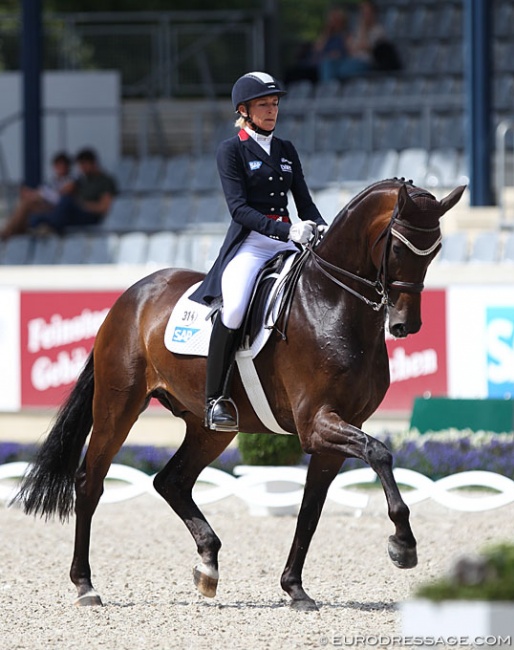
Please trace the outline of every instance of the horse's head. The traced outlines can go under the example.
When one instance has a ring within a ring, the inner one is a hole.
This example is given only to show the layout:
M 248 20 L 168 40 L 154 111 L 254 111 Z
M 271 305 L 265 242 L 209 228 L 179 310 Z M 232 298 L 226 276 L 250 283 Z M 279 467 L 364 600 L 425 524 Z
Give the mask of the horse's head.
M 460 200 L 466 186 L 459 186 L 440 201 L 427 191 L 402 183 L 398 191 L 395 209 L 387 224 L 371 243 L 373 262 L 379 272 L 379 278 L 387 298 L 387 305 L 390 333 L 396 337 L 404 337 L 420 330 L 421 324 L 421 293 L 425 276 L 429 265 L 441 248 L 440 218 Z

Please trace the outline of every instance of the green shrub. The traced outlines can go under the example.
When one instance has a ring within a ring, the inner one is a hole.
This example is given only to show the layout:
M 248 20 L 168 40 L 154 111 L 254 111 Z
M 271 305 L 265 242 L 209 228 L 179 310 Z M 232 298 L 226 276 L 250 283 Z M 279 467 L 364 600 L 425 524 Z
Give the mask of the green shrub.
M 290 435 L 270 434 L 256 434 L 238 433 L 238 446 L 243 464 L 252 465 L 273 465 L 277 466 L 286 465 L 295 465 L 299 463 L 303 455 L 299 440 L 297 436 Z
M 434 601 L 455 600 L 510 601 L 514 601 L 514 545 L 505 543 L 492 546 L 475 558 L 461 558 L 455 565 L 450 575 L 434 582 L 423 585 L 418 588 L 416 596 Z

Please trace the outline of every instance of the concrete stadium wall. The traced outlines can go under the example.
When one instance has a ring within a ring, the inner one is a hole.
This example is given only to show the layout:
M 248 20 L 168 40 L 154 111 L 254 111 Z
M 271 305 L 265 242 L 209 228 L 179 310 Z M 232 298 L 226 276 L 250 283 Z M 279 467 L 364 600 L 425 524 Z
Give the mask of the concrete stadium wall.
M 67 72 L 62 70 L 43 73 L 42 94 L 42 104 L 44 109 L 43 128 L 43 157 L 44 173 L 48 171 L 51 158 L 56 151 L 64 149 L 73 154 L 82 147 L 92 147 L 97 150 L 105 167 L 112 170 L 118 161 L 120 154 L 121 131 L 120 116 L 121 95 L 119 73 L 115 71 Z M 22 75 L 18 72 L 3 72 L 0 76 L 0 142 L 10 182 L 17 183 L 22 179 L 23 132 L 22 115 Z

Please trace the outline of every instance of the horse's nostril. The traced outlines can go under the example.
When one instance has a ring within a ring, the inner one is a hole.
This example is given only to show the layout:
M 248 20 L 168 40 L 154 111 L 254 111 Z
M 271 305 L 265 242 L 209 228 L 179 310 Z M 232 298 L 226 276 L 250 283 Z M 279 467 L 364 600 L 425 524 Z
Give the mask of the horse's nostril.
M 390 329 L 391 334 L 395 337 L 398 338 L 403 338 L 407 336 L 407 330 L 404 323 L 398 323 L 393 325 Z

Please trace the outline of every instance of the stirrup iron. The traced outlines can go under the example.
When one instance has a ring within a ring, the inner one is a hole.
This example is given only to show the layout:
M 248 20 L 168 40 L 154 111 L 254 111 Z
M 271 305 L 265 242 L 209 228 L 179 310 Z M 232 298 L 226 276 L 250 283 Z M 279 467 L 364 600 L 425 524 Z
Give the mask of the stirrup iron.
M 232 431 L 239 432 L 239 415 L 237 407 L 233 399 L 229 397 L 220 396 L 220 397 L 210 400 L 205 412 L 205 420 L 204 422 L 205 426 L 212 430 L 221 431 Z M 235 425 L 220 425 L 213 422 L 213 413 L 217 405 L 222 402 L 227 402 L 231 404 L 235 413 Z

